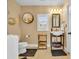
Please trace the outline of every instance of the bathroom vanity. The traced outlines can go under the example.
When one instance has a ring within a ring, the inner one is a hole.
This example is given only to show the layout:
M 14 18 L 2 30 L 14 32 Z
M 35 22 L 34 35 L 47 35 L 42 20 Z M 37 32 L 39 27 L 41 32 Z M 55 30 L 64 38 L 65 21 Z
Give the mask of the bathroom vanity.
M 64 32 L 62 31 L 54 31 L 50 33 L 50 37 L 51 45 L 51 50 L 52 50 L 64 49 Z

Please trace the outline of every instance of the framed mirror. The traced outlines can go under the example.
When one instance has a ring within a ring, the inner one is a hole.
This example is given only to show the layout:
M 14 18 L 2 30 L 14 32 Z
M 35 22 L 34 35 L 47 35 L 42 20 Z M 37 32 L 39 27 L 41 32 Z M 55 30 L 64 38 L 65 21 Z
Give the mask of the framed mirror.
M 59 28 L 60 26 L 60 14 L 52 14 L 52 27 L 55 28 Z
M 32 23 L 34 19 L 33 15 L 30 13 L 25 13 L 23 16 L 23 22 L 24 22 L 28 24 Z

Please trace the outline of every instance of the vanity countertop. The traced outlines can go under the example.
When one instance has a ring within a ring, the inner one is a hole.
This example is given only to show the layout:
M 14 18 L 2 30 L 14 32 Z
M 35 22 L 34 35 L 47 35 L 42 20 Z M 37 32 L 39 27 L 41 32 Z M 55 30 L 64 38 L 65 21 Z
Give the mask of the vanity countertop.
M 50 33 L 54 35 L 61 35 L 65 32 L 63 31 L 51 31 Z

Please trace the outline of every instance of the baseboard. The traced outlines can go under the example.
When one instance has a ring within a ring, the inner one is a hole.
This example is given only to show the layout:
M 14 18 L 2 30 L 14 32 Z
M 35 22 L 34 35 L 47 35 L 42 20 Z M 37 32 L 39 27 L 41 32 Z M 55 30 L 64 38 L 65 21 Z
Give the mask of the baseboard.
M 64 51 L 68 52 L 67 48 L 64 48 Z
M 50 44 L 47 44 L 48 49 L 50 46 Z
M 38 44 L 28 44 L 28 47 L 26 48 L 38 48 Z M 47 47 L 50 47 L 50 44 L 47 44 Z
M 67 48 L 64 48 L 64 52 L 65 50 L 69 55 L 70 53 Z

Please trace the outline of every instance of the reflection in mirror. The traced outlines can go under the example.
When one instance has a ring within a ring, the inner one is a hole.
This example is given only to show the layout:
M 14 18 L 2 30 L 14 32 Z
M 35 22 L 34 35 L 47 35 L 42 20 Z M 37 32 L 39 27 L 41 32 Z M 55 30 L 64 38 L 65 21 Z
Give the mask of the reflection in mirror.
M 60 14 L 53 14 L 52 17 L 52 27 L 55 28 L 59 28 L 60 26 Z

